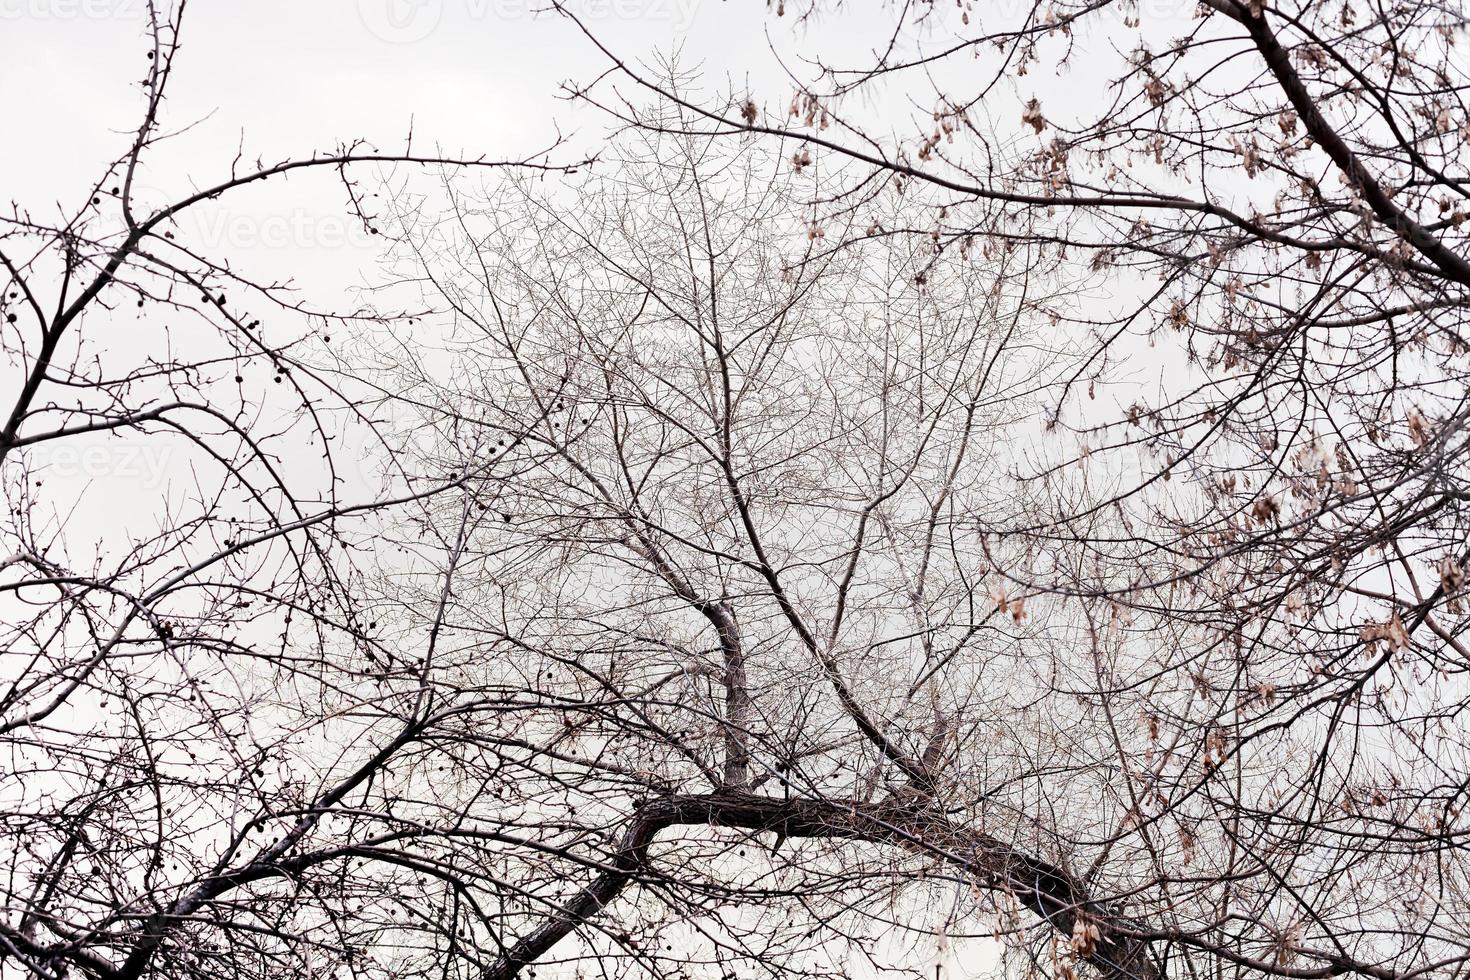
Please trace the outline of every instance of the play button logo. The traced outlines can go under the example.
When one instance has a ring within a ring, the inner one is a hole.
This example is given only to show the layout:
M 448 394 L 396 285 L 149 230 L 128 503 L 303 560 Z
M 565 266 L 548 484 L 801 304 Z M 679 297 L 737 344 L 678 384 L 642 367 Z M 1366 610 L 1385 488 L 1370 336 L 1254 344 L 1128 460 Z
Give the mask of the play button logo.
M 443 16 L 443 0 L 358 0 L 359 15 L 363 23 L 373 35 L 384 41 L 395 44 L 409 44 L 421 41 L 430 36 L 438 26 Z

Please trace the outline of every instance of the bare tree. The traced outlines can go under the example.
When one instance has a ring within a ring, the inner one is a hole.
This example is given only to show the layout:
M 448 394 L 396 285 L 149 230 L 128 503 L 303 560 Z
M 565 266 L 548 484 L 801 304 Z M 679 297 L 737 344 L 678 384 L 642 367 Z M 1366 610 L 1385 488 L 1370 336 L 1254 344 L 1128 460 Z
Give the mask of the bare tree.
M 1061 822 L 1049 806 L 1102 793 L 1116 777 L 1097 763 L 1113 751 L 1102 721 L 1058 710 L 1057 663 L 1036 652 L 1077 630 L 1077 621 L 1032 616 L 984 550 L 974 515 L 1008 525 L 1028 513 L 1009 478 L 1064 349 L 1047 350 L 1033 327 L 1050 304 L 1028 248 L 937 259 L 901 238 L 826 249 L 847 230 L 812 225 L 780 157 L 709 140 L 627 136 L 605 162 L 611 173 L 551 195 L 524 184 L 477 199 L 454 193 L 449 215 L 424 219 L 407 233 L 418 251 L 406 276 L 452 315 L 442 331 L 380 348 L 384 386 L 421 407 L 406 435 L 424 454 L 425 475 L 442 479 L 491 468 L 463 504 L 438 499 L 412 537 L 431 543 L 474 514 L 454 598 L 447 610 L 410 585 L 397 602 L 442 639 L 434 670 L 457 698 L 483 690 L 506 708 L 473 730 L 474 754 L 453 750 L 441 804 L 506 839 L 505 869 L 464 917 L 477 949 L 499 949 L 485 976 L 597 957 L 602 969 L 681 977 L 702 971 L 847 975 L 860 964 L 926 973 L 929 958 L 884 964 L 870 944 L 881 935 L 1015 934 L 1019 951 L 1057 964 L 1086 963 L 1108 976 L 1157 976 L 1149 928 L 1118 910 L 1113 883 L 1089 873 L 1078 837 L 1103 838 L 1108 809 L 1082 808 Z M 939 267 L 943 288 L 916 287 L 915 273 Z M 1019 941 L 1044 925 L 1038 947 Z
M 15 203 L 0 223 L 0 314 L 6 377 L 0 444 L 6 503 L 0 559 L 0 863 L 0 971 L 8 977 L 272 976 L 354 962 L 378 928 L 355 914 L 363 904 L 411 903 L 387 873 L 359 869 L 373 842 L 404 832 L 381 822 L 391 808 L 381 780 L 439 710 L 379 692 L 374 678 L 402 674 L 433 640 L 390 652 L 358 604 L 359 547 L 368 521 L 395 503 L 366 493 L 351 454 L 336 453 L 333 441 L 349 437 L 370 449 L 374 422 L 329 364 L 331 333 L 360 327 L 366 314 L 309 309 L 288 284 L 256 281 L 198 240 L 196 215 L 223 206 L 249 186 L 315 172 L 340 179 L 344 214 L 367 227 L 374 221 L 353 172 L 377 180 L 393 165 L 461 169 L 503 166 L 484 159 L 439 159 L 357 143 L 274 163 L 237 160 L 229 172 L 171 196 L 150 187 L 158 145 L 171 136 L 164 112 L 185 19 L 185 3 L 149 6 L 142 116 L 122 155 L 57 218 Z M 441 490 L 419 485 L 408 498 Z
M 1109 828 L 1074 851 L 1111 898 L 1139 918 L 1162 968 L 1175 972 L 1458 976 L 1467 963 L 1467 783 L 1466 512 L 1466 138 L 1461 10 L 1437 3 L 1287 4 L 1209 0 L 1198 5 L 1106 3 L 892 4 L 878 30 L 843 4 L 778 3 L 773 12 L 796 20 L 808 62 L 792 68 L 795 96 L 755 91 L 731 106 L 703 104 L 603 47 L 615 70 L 578 94 L 642 128 L 736 139 L 760 135 L 784 140 L 792 172 L 822 177 L 810 194 L 815 220 L 857 230 L 857 239 L 906 234 L 927 240 L 939 273 L 944 256 L 1027 245 L 1051 273 L 1093 286 L 1085 301 L 1049 309 L 1056 330 L 1092 344 L 1043 410 L 1053 440 L 1035 444 L 1029 488 L 1038 510 L 1032 522 L 999 527 L 984 513 L 966 523 L 1022 559 L 997 563 L 1017 589 L 1069 606 L 1086 625 L 1071 656 L 1095 659 L 1093 675 L 1057 677 L 1083 719 L 1101 713 L 1114 732 Z M 872 31 L 871 61 L 839 65 L 822 48 L 850 22 Z M 610 87 L 630 81 L 683 114 L 637 112 Z M 922 116 L 892 107 L 918 101 Z
M 183 8 L 154 18 L 146 116 L 130 149 L 65 222 L 37 221 L 17 206 L 1 230 L 6 354 L 21 381 L 0 444 L 8 502 L 1 793 L 6 871 L 0 962 L 29 976 L 510 976 L 534 972 L 672 977 L 931 971 L 927 947 L 993 935 L 1014 972 L 1055 976 L 1460 977 L 1470 959 L 1464 580 L 1463 128 L 1456 13 L 1427 4 L 1301 9 L 1210 0 L 1193 21 L 1106 0 L 1091 4 L 895 5 L 872 64 L 820 67 L 768 115 L 763 92 L 709 105 L 627 62 L 578 94 L 629 122 L 594 173 L 557 186 L 513 179 L 470 190 L 463 172 L 492 164 L 354 147 L 232 174 L 170 203 L 142 202 L 136 177 L 156 140 Z M 397 242 L 410 314 L 315 311 L 190 243 L 178 220 L 245 186 L 300 170 L 340 174 L 347 213 Z M 181 447 L 144 517 L 64 478 L 69 461 L 116 441 Z M 441 191 L 391 184 L 381 206 L 350 175 L 362 163 L 447 170 Z M 1042 67 L 1077 74 L 1096 98 L 1030 89 Z M 933 101 L 913 135 L 894 132 L 894 94 Z M 629 80 L 658 98 L 647 112 L 609 92 Z M 823 25 L 850 12 L 793 5 L 776 11 Z M 136 315 L 138 332 L 119 344 L 107 328 Z

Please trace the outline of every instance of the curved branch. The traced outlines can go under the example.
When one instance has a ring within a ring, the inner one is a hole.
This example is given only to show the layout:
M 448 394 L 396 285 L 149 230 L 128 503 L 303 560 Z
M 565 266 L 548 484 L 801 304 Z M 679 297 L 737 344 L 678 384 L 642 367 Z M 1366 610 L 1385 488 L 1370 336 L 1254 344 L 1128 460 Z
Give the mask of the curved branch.
M 661 830 L 674 826 L 704 825 L 733 827 L 790 838 L 842 839 L 890 845 L 932 854 L 965 872 L 979 888 L 1009 893 L 1062 936 L 1070 936 L 1079 920 L 1098 928 L 1098 939 L 1081 955 L 1109 980 L 1164 980 L 1147 943 L 1138 938 L 1138 929 L 1092 901 L 1082 883 L 1055 865 L 1024 853 L 987 834 L 958 826 L 938 812 L 896 798 L 877 803 L 843 800 L 779 799 L 749 794 L 676 795 L 651 801 L 637 811 L 623 838 L 610 869 L 602 873 L 529 934 L 508 948 L 484 974 L 484 980 L 510 980 L 597 914 L 648 867 L 648 849 Z
M 1205 0 L 1207 6 L 1222 13 L 1243 26 L 1307 131 L 1360 193 L 1375 215 L 1431 262 L 1448 278 L 1462 285 L 1470 285 L 1470 264 L 1393 203 L 1389 195 L 1336 130 L 1325 119 L 1298 72 L 1291 66 L 1289 53 L 1267 24 L 1264 12 L 1244 8 L 1234 0 Z

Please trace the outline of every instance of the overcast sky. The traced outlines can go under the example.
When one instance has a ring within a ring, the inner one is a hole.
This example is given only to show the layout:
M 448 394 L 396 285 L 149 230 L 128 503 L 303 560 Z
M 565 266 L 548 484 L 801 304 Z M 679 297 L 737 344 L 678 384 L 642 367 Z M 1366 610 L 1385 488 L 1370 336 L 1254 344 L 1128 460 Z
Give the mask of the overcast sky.
M 535 14 L 528 0 L 194 0 L 190 6 L 164 128 L 194 127 L 151 156 L 140 182 L 156 202 L 177 199 L 194 186 L 223 180 L 240 148 L 246 161 L 302 157 L 360 137 L 386 150 L 399 149 L 412 126 L 416 148 L 470 156 L 521 158 L 551 144 L 559 131 L 570 138 L 560 157 L 570 160 L 598 145 L 611 121 L 560 97 L 561 82 L 590 79 L 606 65 L 598 51 L 561 18 Z M 44 217 L 74 212 L 107 165 L 125 151 L 143 105 L 139 86 L 147 61 L 145 0 L 0 0 L 0 93 L 8 110 L 0 154 L 0 197 Z M 258 276 L 295 280 L 307 296 L 338 309 L 351 286 L 374 282 L 379 245 L 347 218 L 343 190 L 328 174 L 280 180 L 199 211 L 189 237 Z M 769 102 L 784 105 L 791 91 L 770 56 L 765 31 L 791 36 L 758 3 L 717 0 L 605 0 L 585 7 L 587 22 L 626 58 L 641 59 L 681 50 L 684 65 L 704 67 L 710 90 L 745 86 L 748 71 Z M 157 473 L 108 475 L 117 489 L 97 497 L 96 474 L 78 472 L 68 481 L 79 495 L 90 485 L 103 511 L 71 514 L 80 537 L 130 525 L 117 515 L 145 509 L 160 485 L 180 475 L 175 456 L 137 461 Z M 983 944 L 960 942 L 940 956 L 969 976 L 992 959 Z M 834 37 L 832 31 L 853 30 L 853 20 L 821 26 L 823 48 L 863 39 Z M 70 513 L 72 497 L 51 481 L 51 495 L 61 511 Z
M 562 152 L 569 159 L 604 135 L 608 121 L 559 97 L 560 83 L 600 71 L 602 57 L 561 18 L 535 12 L 527 0 L 193 0 L 166 116 L 169 127 L 199 124 L 152 158 L 143 182 L 172 197 L 190 181 L 222 178 L 240 145 L 246 160 L 301 156 L 361 137 L 385 149 L 400 149 L 412 126 L 417 149 L 520 158 L 552 143 L 559 129 L 576 143 Z M 145 0 L 0 0 L 0 88 L 8 111 L 0 156 L 0 195 L 34 211 L 75 206 L 87 186 L 126 147 L 126 131 L 137 125 L 145 54 Z M 343 222 L 343 196 L 327 177 L 273 184 L 268 194 L 238 195 L 213 233 L 225 236 L 233 254 L 264 250 L 263 261 L 289 272 L 310 291 L 327 293 L 352 279 L 372 249 Z M 587 9 L 588 22 L 633 57 L 672 51 L 678 45 L 721 80 L 764 52 L 764 12 L 717 0 L 601 0 Z
M 551 157 L 570 162 L 597 151 L 613 124 L 608 115 L 565 98 L 564 82 L 589 82 L 608 68 L 607 58 L 565 18 L 539 10 L 545 0 L 191 0 L 164 114 L 164 129 L 183 131 L 148 153 L 136 196 L 143 205 L 168 203 L 227 177 L 237 155 L 248 166 L 329 151 L 360 138 L 387 152 L 401 151 L 411 130 L 418 152 L 523 159 L 565 138 Z M 44 222 L 75 213 L 107 165 L 126 150 L 143 108 L 141 86 L 148 55 L 146 0 L 0 0 L 0 92 L 8 109 L 0 153 L 0 199 L 15 202 Z M 886 7 L 848 5 L 841 14 L 796 26 L 756 0 L 577 0 L 571 5 L 601 40 L 629 63 L 665 59 L 677 51 L 681 68 L 698 71 L 707 92 L 748 92 L 780 119 L 794 89 L 781 63 L 810 77 L 801 56 L 818 51 L 827 59 L 854 64 L 886 37 Z M 347 196 L 333 172 L 313 170 L 248 188 L 188 210 L 179 237 L 257 281 L 290 282 L 316 307 L 342 311 L 355 305 L 352 289 L 381 282 L 383 238 L 373 238 L 351 215 Z M 1050 112 L 1076 99 L 1078 71 L 1068 77 L 1032 74 L 1015 90 L 1002 86 L 978 109 L 1001 139 L 1037 139 L 1020 122 L 1022 100 L 1038 93 Z M 904 103 L 862 106 L 868 122 L 903 129 Z M 87 332 L 92 343 L 128 342 L 138 327 L 129 315 L 107 329 Z M 1193 5 L 1168 1 L 1161 11 L 1186 23 Z M 1105 35 L 1072 40 L 1110 52 L 1119 39 Z M 370 190 L 379 174 L 369 169 L 353 173 Z M 646 104 L 647 95 L 624 83 L 627 97 Z M 8 371 L 0 384 L 8 388 L 18 375 Z
M 533 12 L 538 0 L 192 0 L 166 111 L 165 129 L 193 126 L 150 157 L 141 181 L 159 203 L 224 178 L 238 152 L 247 161 L 303 157 L 358 138 L 397 151 L 412 127 L 416 149 L 456 155 L 519 159 L 551 144 L 559 131 L 570 138 L 555 154 L 568 161 L 597 147 L 611 120 L 560 97 L 563 81 L 588 81 L 607 66 L 603 56 L 564 19 Z M 140 88 L 147 53 L 145 0 L 0 0 L 0 92 L 7 110 L 0 146 L 0 197 L 45 216 L 74 212 L 90 184 L 125 150 L 142 108 Z M 345 195 L 329 173 L 270 183 L 198 213 L 190 237 L 259 278 L 293 279 L 309 297 L 337 309 L 351 286 L 374 281 L 380 240 L 371 239 L 347 216 Z M 749 87 L 779 113 L 792 91 L 768 50 L 767 30 L 783 46 L 819 41 L 824 52 L 861 50 L 870 44 L 860 15 L 814 24 L 796 38 L 756 0 L 597 0 L 580 8 L 602 39 L 631 61 L 682 51 L 682 64 L 702 67 L 709 90 Z M 960 943 L 941 956 L 968 976 L 990 961 L 978 944 Z M 1018 123 L 1020 103 L 1007 91 L 993 110 Z M 117 524 L 117 497 L 108 497 L 104 521 Z M 145 496 L 155 483 L 138 481 L 130 491 Z M 1036 84 L 1066 87 L 1069 82 L 1038 80 Z
M 168 127 L 197 126 L 151 156 L 143 182 L 171 200 L 192 181 L 219 180 L 240 148 L 246 161 L 301 156 L 361 137 L 386 150 L 401 148 L 411 126 L 417 149 L 506 158 L 521 158 L 551 144 L 558 132 L 571 136 L 562 158 L 595 149 L 610 124 L 605 116 L 561 98 L 563 81 L 589 81 L 608 66 L 604 57 L 563 18 L 538 11 L 546 0 L 192 0 L 166 114 Z M 33 209 L 73 207 L 103 166 L 122 152 L 138 119 L 145 54 L 146 0 L 0 0 L 0 88 L 8 111 L 0 155 L 0 197 Z M 792 66 L 806 49 L 857 61 L 885 36 L 874 19 L 889 20 L 879 7 L 855 8 L 797 29 L 755 0 L 576 0 L 572 5 L 605 42 L 630 62 L 665 56 L 678 49 L 682 66 L 700 69 L 709 89 L 748 89 L 779 115 L 793 88 L 769 50 L 773 41 Z M 226 220 L 210 215 L 212 237 L 224 235 L 233 255 L 260 252 L 265 274 L 285 273 L 324 297 L 360 275 L 377 244 L 347 233 L 343 194 L 321 174 L 233 197 Z M 1020 98 L 1036 92 L 1049 108 L 1076 92 L 1076 78 L 1026 78 L 1026 93 L 999 91 L 980 111 L 1019 127 Z M 1168 2 L 1163 11 L 1187 20 L 1193 4 Z

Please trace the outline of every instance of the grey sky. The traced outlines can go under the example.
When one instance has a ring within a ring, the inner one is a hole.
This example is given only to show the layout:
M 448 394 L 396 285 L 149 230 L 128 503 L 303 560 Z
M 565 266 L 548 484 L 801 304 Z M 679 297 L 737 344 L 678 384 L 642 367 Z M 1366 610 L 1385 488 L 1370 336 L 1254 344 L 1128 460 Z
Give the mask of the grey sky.
M 197 127 L 152 156 L 145 182 L 168 194 L 194 180 L 219 179 L 241 146 L 246 160 L 300 156 L 360 137 L 385 148 L 400 148 L 412 125 L 416 147 L 492 157 L 520 157 L 551 144 L 559 128 L 585 148 L 603 134 L 607 121 L 558 98 L 560 82 L 599 70 L 601 56 L 562 19 L 534 12 L 530 0 L 197 0 L 191 5 L 166 117 L 172 128 L 199 120 Z M 0 150 L 2 196 L 35 210 L 80 204 L 75 198 L 126 145 L 125 131 L 136 125 L 144 55 L 145 0 L 0 0 L 0 90 L 8 108 L 7 138 Z M 716 0 L 599 0 L 586 16 L 607 38 L 635 56 L 683 46 L 689 59 L 703 61 L 721 78 L 763 52 L 764 15 Z M 239 253 L 278 241 L 282 223 L 316 217 L 330 222 L 315 238 L 295 231 L 289 238 L 315 247 L 291 260 L 298 281 L 320 287 L 323 273 L 340 286 L 357 261 L 334 262 L 331 221 L 340 221 L 344 198 L 327 177 L 276 183 L 269 195 L 241 195 L 232 202 L 232 247 Z M 251 213 L 272 226 L 248 228 Z
M 139 183 L 155 202 L 176 199 L 194 186 L 224 179 L 238 151 L 247 162 L 305 156 L 357 138 L 397 150 L 412 126 L 416 148 L 470 156 L 518 158 L 550 145 L 558 131 L 571 137 L 563 159 L 594 149 L 610 123 L 606 117 L 558 98 L 562 81 L 592 78 L 606 63 L 565 20 L 535 13 L 529 0 L 193 0 L 165 116 L 167 130 L 196 124 L 151 155 Z M 125 150 L 142 108 L 139 85 L 145 65 L 145 0 L 0 0 L 0 94 L 8 109 L 5 141 L 0 144 L 0 196 L 45 217 L 76 210 L 91 183 Z M 309 299 L 338 308 L 351 287 L 373 281 L 381 246 L 349 218 L 341 186 L 327 173 L 271 182 L 189 216 L 189 240 L 260 278 L 293 279 Z M 583 7 L 602 38 L 632 59 L 681 49 L 684 64 L 704 66 L 710 89 L 742 84 L 748 70 L 758 72 L 765 102 L 783 105 L 790 91 L 770 57 L 765 34 L 773 20 L 760 5 L 707 0 L 603 0 Z M 141 453 L 121 464 L 114 451 L 95 474 L 82 447 L 74 460 L 53 459 L 52 503 L 70 514 L 81 539 L 130 526 L 117 515 L 147 511 L 159 488 L 188 471 L 178 456 Z M 877 950 L 878 956 L 939 958 L 968 976 L 992 960 L 984 942 L 958 942 L 951 947 Z M 60 484 L 100 506 L 71 512 L 71 496 Z M 140 336 L 121 315 L 118 337 Z M 849 19 L 817 30 L 854 29 Z

